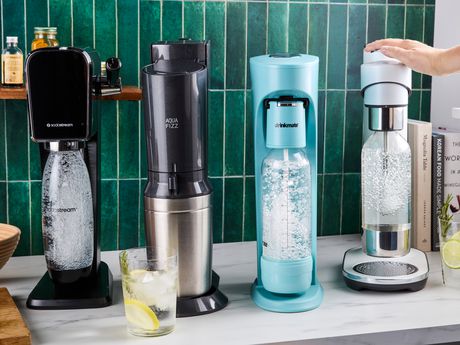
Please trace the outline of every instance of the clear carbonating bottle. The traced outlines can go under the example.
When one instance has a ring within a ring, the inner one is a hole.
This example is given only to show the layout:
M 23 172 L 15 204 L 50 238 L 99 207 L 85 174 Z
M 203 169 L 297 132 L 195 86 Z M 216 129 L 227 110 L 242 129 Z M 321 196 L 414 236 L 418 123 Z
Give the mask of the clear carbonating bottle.
M 364 144 L 362 151 L 362 219 L 364 231 L 377 231 L 387 233 L 410 233 L 411 223 L 411 152 L 408 142 L 396 131 L 375 131 Z
M 56 143 L 51 143 L 51 150 L 47 160 L 43 175 L 42 190 L 42 226 L 45 254 L 49 272 L 53 280 L 64 283 L 70 283 L 89 274 L 93 258 L 94 244 L 93 239 L 94 231 L 93 207 L 90 181 L 88 171 L 82 156 L 79 150 L 60 151 L 52 147 L 60 145 Z
M 311 256 L 311 183 L 310 164 L 303 150 L 298 148 L 291 149 L 273 149 L 263 161 L 262 170 L 263 225 L 263 253 L 264 257 L 275 260 L 292 260 L 301 259 Z

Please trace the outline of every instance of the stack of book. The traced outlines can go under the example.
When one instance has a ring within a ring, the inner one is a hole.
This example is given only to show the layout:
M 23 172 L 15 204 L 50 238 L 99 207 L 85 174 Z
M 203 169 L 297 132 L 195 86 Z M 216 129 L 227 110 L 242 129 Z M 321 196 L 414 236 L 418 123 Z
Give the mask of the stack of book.
M 460 132 L 453 131 L 443 128 L 432 128 L 431 123 L 412 120 L 408 121 L 408 140 L 411 147 L 413 176 L 412 191 L 413 198 L 412 211 L 413 247 L 425 251 L 439 251 L 439 231 L 437 218 L 443 203 L 448 194 L 454 195 L 450 209 L 452 213 L 460 212 Z

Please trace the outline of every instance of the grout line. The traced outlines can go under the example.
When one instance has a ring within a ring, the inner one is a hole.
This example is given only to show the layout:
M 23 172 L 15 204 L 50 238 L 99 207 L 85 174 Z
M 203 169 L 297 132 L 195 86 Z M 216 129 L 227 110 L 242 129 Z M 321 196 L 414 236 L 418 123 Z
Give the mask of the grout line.
M 119 163 L 119 101 L 116 101 L 116 139 L 117 137 L 116 146 L 116 152 L 117 174 L 117 179 L 116 183 L 117 193 L 117 235 L 117 249 L 121 248 L 120 247 L 120 227 L 119 229 L 120 223 L 120 196 Z M 116 46 L 115 44 L 116 52 L 116 56 L 119 56 L 118 52 L 119 48 L 118 21 L 118 0 L 114 0 L 115 2 L 115 30 Z
M 138 230 L 137 243 L 140 247 L 141 231 L 141 224 L 144 220 L 142 216 L 143 214 L 142 209 L 142 186 L 141 179 L 142 175 L 141 166 L 141 137 L 142 139 L 141 130 L 141 107 L 140 103 L 137 103 L 138 111 L 138 178 L 139 176 L 138 185 Z M 140 42 L 140 0 L 138 0 L 137 3 L 138 8 L 137 9 L 137 17 L 138 23 L 137 27 L 138 49 L 137 55 L 138 72 L 140 69 L 140 57 L 141 53 Z M 141 74 L 137 73 L 137 82 L 140 86 L 140 82 L 139 78 Z
M 5 178 L 6 186 L 5 184 L 6 198 L 6 222 L 9 223 L 9 195 L 8 176 L 9 172 L 8 165 L 8 152 L 7 131 L 7 126 L 6 105 L 6 101 L 3 101 L 4 124 L 4 134 L 5 156 Z M 3 15 L 3 10 L 2 12 L 2 17 Z
M 266 24 L 265 47 L 265 54 L 268 54 L 269 35 L 269 8 L 270 4 L 269 0 L 266 0 Z
M 368 36 L 369 20 L 369 7 L 368 0 L 366 0 L 365 7 L 366 5 L 366 25 L 365 36 L 365 40 L 366 44 L 369 43 L 368 40 Z
M 95 0 L 92 0 L 92 13 L 93 19 L 92 17 L 93 33 L 93 46 L 95 50 L 96 48 L 96 19 Z
M 0 22 L 2 34 L 1 41 L 1 45 L 2 51 L 4 48 L 5 35 L 4 30 L 4 15 L 3 0 L 0 0 L 0 4 L 1 20 Z M 6 117 L 6 112 L 5 115 Z
M 206 1 L 208 0 L 203 0 L 203 25 L 202 40 L 205 40 L 206 38 Z
M 27 30 L 27 9 L 26 0 L 23 0 L 24 12 L 24 49 L 25 47 L 24 52 L 26 56 L 28 51 L 29 51 L 28 47 Z
M 343 222 L 344 196 L 344 177 L 345 153 L 346 136 L 347 104 L 347 91 L 345 91 L 344 94 L 343 120 L 342 139 L 342 160 L 341 189 L 340 212 L 340 219 L 339 234 L 341 235 L 343 230 L 342 227 Z M 348 75 L 347 71 L 348 65 L 348 58 L 349 36 L 349 30 L 350 8 L 348 5 L 346 13 L 346 31 L 345 36 L 346 40 L 345 55 L 345 71 L 344 80 L 345 90 L 347 90 L 348 82 Z
M 286 3 L 286 26 L 285 30 L 286 38 L 285 51 L 288 52 L 289 52 L 289 31 L 290 13 L 290 9 L 289 0 Z
M 227 96 L 224 92 L 223 105 L 223 146 L 222 144 L 223 150 L 223 175 L 225 176 L 226 172 L 225 165 L 226 157 L 225 153 L 226 141 L 226 100 Z M 225 180 L 223 177 L 222 182 L 222 221 L 221 238 L 221 242 L 224 242 L 225 217 Z M 222 65 L 226 66 L 227 58 L 226 59 L 227 49 L 227 11 L 228 9 L 227 2 L 225 2 L 224 19 L 224 64 Z M 226 76 L 227 78 L 226 68 L 224 68 L 223 82 L 226 87 Z
M 70 0 L 70 5 L 71 9 L 70 11 L 71 27 L 70 26 L 71 32 L 71 46 L 74 46 L 74 11 L 73 0 Z
M 50 25 L 50 0 L 47 0 L 47 24 L 49 28 Z
M 318 89 L 319 92 L 328 92 L 332 91 L 345 92 L 361 92 L 361 89 L 356 89 L 350 88 L 352 89 L 345 88 L 341 89 L 331 88 L 330 89 L 326 88 L 324 89 Z M 233 91 L 231 92 L 240 91 L 251 91 L 251 89 L 229 89 L 223 88 L 221 89 L 208 89 L 208 91 L 213 92 L 220 92 Z M 413 88 L 412 91 L 431 91 L 431 89 L 429 88 Z
M 182 21 L 181 26 L 182 26 L 181 30 L 181 34 L 182 38 L 185 37 L 184 34 L 185 30 L 184 29 L 185 24 L 184 26 L 185 9 L 185 5 L 184 0 L 182 0 L 181 9 L 181 14 L 182 18 L 181 19 Z
M 246 124 L 247 110 L 247 92 L 248 91 L 244 91 L 244 100 L 243 104 L 244 108 L 243 113 L 244 113 L 243 118 L 244 123 L 243 124 L 243 193 L 242 198 L 243 196 L 242 204 L 243 202 L 242 215 L 242 236 L 241 238 L 244 242 L 245 230 L 245 214 L 246 192 L 246 138 L 247 132 L 246 134 L 247 128 Z M 246 18 L 245 25 L 245 49 L 244 56 L 245 60 L 244 73 L 244 82 L 245 90 L 247 89 L 247 73 L 248 65 L 247 67 L 248 55 L 247 57 L 248 51 L 248 4 L 246 1 L 245 8 L 245 14 Z
M 160 0 L 160 40 L 163 40 L 163 0 Z
M 387 38 L 388 24 L 388 0 L 386 0 L 385 13 L 385 38 Z
M 308 3 L 307 6 L 307 26 L 306 30 L 307 34 L 306 39 L 306 54 L 309 54 L 309 47 L 310 39 L 309 41 L 310 31 L 310 3 Z
M 328 81 L 328 72 L 329 42 L 330 10 L 330 5 L 328 2 L 327 7 L 327 12 L 326 35 L 326 50 L 325 73 L 325 85 L 327 91 Z M 323 173 L 325 172 L 326 160 L 326 146 L 327 112 L 327 104 L 328 92 L 325 92 L 324 118 L 323 139 Z M 321 209 L 324 210 L 324 199 L 325 179 L 323 179 L 322 189 L 321 194 L 321 198 L 322 202 Z M 323 227 L 324 223 L 323 221 L 324 217 L 322 215 L 322 219 L 320 220 L 321 228 L 321 235 L 323 232 Z

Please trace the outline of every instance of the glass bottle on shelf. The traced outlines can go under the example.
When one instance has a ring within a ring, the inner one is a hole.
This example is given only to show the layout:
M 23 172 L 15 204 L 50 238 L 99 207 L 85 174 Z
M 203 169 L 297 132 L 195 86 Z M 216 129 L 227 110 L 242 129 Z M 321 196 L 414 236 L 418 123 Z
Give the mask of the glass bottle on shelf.
M 2 85 L 6 87 L 22 87 L 23 83 L 23 55 L 22 51 L 18 47 L 18 37 L 14 36 L 7 36 L 6 41 L 7 47 L 2 51 L 1 58 L 1 77 Z
M 57 27 L 34 27 L 34 39 L 31 44 L 31 51 L 41 48 L 50 47 L 54 47 L 59 46 L 59 42 L 56 37 L 57 35 Z

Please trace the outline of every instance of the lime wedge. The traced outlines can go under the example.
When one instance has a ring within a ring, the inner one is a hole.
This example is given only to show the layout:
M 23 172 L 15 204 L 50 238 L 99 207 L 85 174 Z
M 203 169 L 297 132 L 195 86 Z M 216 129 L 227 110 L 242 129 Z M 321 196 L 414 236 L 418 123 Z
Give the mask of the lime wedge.
M 459 231 L 455 233 L 449 240 L 456 240 L 460 241 L 460 231 Z
M 149 330 L 153 331 L 159 328 L 159 323 L 158 319 L 153 311 L 145 304 L 140 301 L 133 299 L 126 299 L 124 303 L 125 305 L 125 311 L 127 320 L 132 324 L 136 326 L 145 330 Z
M 460 268 L 460 240 L 453 239 L 449 239 L 442 247 L 441 252 L 442 258 L 445 264 L 450 268 L 456 269 Z

